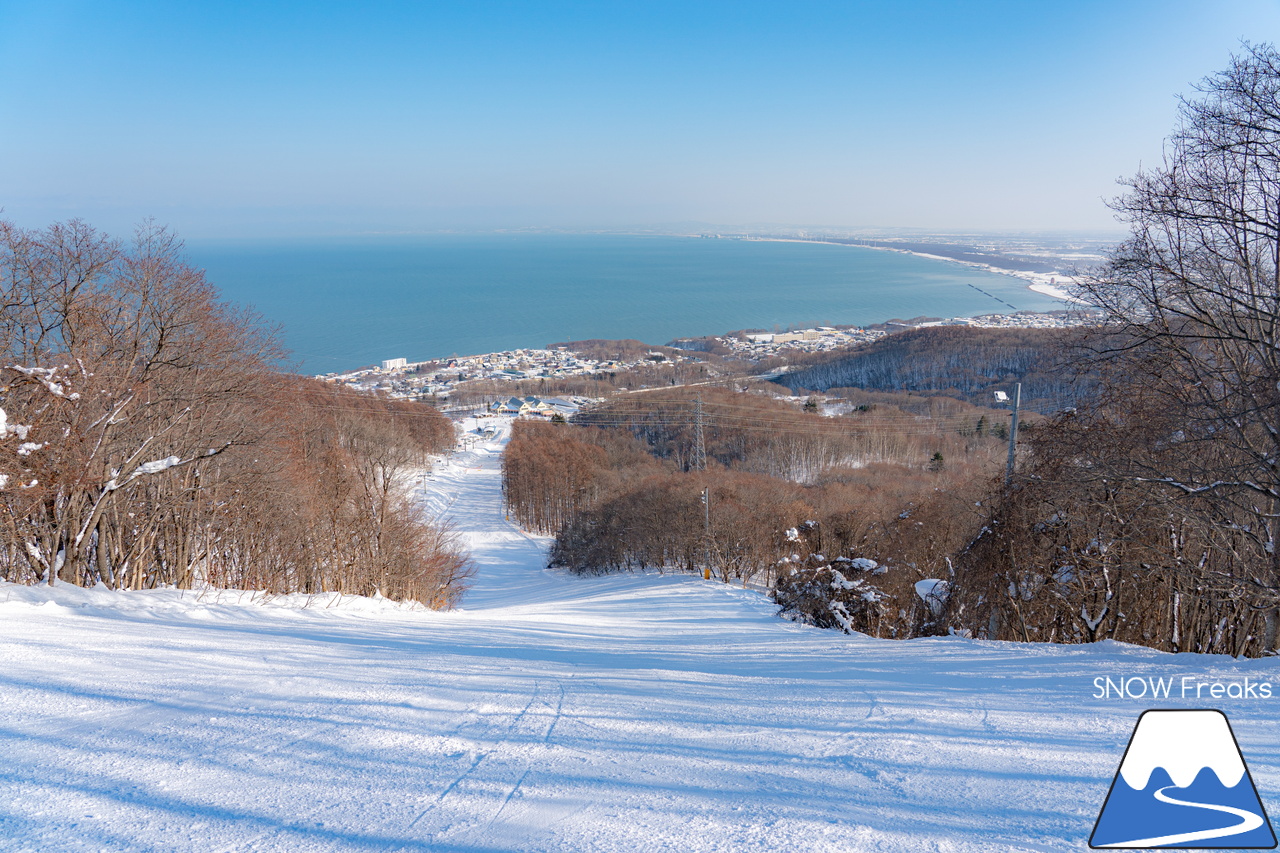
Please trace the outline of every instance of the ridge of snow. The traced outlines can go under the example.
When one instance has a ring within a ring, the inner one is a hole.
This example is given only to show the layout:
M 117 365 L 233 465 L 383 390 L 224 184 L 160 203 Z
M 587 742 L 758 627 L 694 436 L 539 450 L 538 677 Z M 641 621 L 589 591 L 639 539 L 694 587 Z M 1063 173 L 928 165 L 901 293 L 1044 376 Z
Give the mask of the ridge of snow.
M 136 472 L 142 474 L 153 474 L 158 473 L 178 465 L 181 461 L 179 457 L 175 455 L 171 455 L 162 459 L 146 462 L 139 465 Z

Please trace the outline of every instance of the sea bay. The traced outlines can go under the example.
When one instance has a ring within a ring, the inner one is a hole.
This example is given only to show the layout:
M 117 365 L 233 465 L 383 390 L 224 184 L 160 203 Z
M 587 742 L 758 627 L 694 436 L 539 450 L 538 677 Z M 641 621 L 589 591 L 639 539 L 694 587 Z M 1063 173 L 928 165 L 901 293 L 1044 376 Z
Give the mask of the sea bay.
M 254 307 L 270 322 L 280 324 L 297 368 L 310 374 L 346 370 L 397 356 L 415 360 L 547 345 L 551 342 L 592 338 L 633 338 L 652 343 L 746 328 L 775 329 L 841 324 L 865 324 L 924 315 L 947 317 L 1061 308 L 1064 303 L 1028 289 L 1020 279 L 948 262 L 896 252 L 830 244 L 647 236 L 538 234 L 362 238 L 320 242 L 198 242 L 187 245 L 190 256 L 229 301 Z

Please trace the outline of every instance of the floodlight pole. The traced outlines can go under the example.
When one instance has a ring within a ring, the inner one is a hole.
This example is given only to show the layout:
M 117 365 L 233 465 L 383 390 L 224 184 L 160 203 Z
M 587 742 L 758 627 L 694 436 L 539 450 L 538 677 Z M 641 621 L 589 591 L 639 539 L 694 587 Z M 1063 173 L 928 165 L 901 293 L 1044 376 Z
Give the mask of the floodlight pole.
M 1015 463 L 1016 446 L 1021 389 L 1020 381 L 1015 387 L 1011 423 L 1009 433 L 1009 443 L 1005 483 L 1006 488 L 1011 484 Z

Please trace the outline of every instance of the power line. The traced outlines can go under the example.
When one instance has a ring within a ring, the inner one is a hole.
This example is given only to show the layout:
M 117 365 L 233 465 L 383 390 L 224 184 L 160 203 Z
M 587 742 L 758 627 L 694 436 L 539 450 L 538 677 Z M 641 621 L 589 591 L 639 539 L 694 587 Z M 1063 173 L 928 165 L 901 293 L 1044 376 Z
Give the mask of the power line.
M 985 411 L 936 417 L 925 415 L 867 413 L 863 415 L 821 418 L 782 411 L 762 413 L 754 406 L 718 402 L 708 409 L 700 396 L 693 400 L 693 412 L 689 411 L 690 398 L 668 398 L 652 400 L 660 405 L 652 407 L 606 403 L 597 408 L 581 410 L 578 425 L 605 428 L 636 428 L 656 425 L 664 427 L 694 427 L 695 455 L 699 429 L 704 455 L 707 428 L 755 433 L 762 432 L 806 437 L 859 438 L 873 437 L 876 432 L 887 431 L 896 436 L 935 436 L 974 429 L 981 418 L 989 417 L 993 427 L 1002 422 Z M 347 405 L 307 400 L 301 402 L 309 408 L 388 416 L 395 418 L 428 418 L 445 417 L 426 403 L 403 402 L 422 407 L 420 411 L 408 411 L 400 406 L 382 408 L 376 400 L 367 405 Z M 677 410 L 662 409 L 663 403 Z
M 703 402 L 700 394 L 696 399 L 694 417 L 694 444 L 693 457 L 691 461 L 691 467 L 696 470 L 706 470 L 706 457 L 704 435 L 703 410 Z
M 952 429 L 976 428 L 977 420 L 971 417 L 927 418 L 923 417 L 911 418 L 863 420 L 825 419 L 819 422 L 806 423 L 802 420 L 782 417 L 755 417 L 740 415 L 727 415 L 704 411 L 701 417 L 702 425 L 727 429 L 769 429 L 809 435 L 871 431 L 882 429 L 929 432 Z M 589 413 L 576 422 L 583 426 L 610 427 L 631 426 L 635 427 L 658 426 L 697 426 L 697 415 L 680 417 L 681 413 L 646 412 L 610 413 L 599 414 Z

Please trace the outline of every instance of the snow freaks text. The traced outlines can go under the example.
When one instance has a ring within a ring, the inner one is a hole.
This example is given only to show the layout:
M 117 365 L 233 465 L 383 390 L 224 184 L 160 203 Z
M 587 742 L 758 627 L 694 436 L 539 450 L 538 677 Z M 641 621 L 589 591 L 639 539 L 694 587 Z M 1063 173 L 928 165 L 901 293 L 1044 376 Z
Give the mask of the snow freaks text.
M 1247 677 L 1223 680 L 1208 679 L 1195 676 L 1166 677 L 1146 676 L 1098 676 L 1093 679 L 1093 698 L 1100 699 L 1269 700 L 1278 693 L 1270 682 L 1259 681 Z

